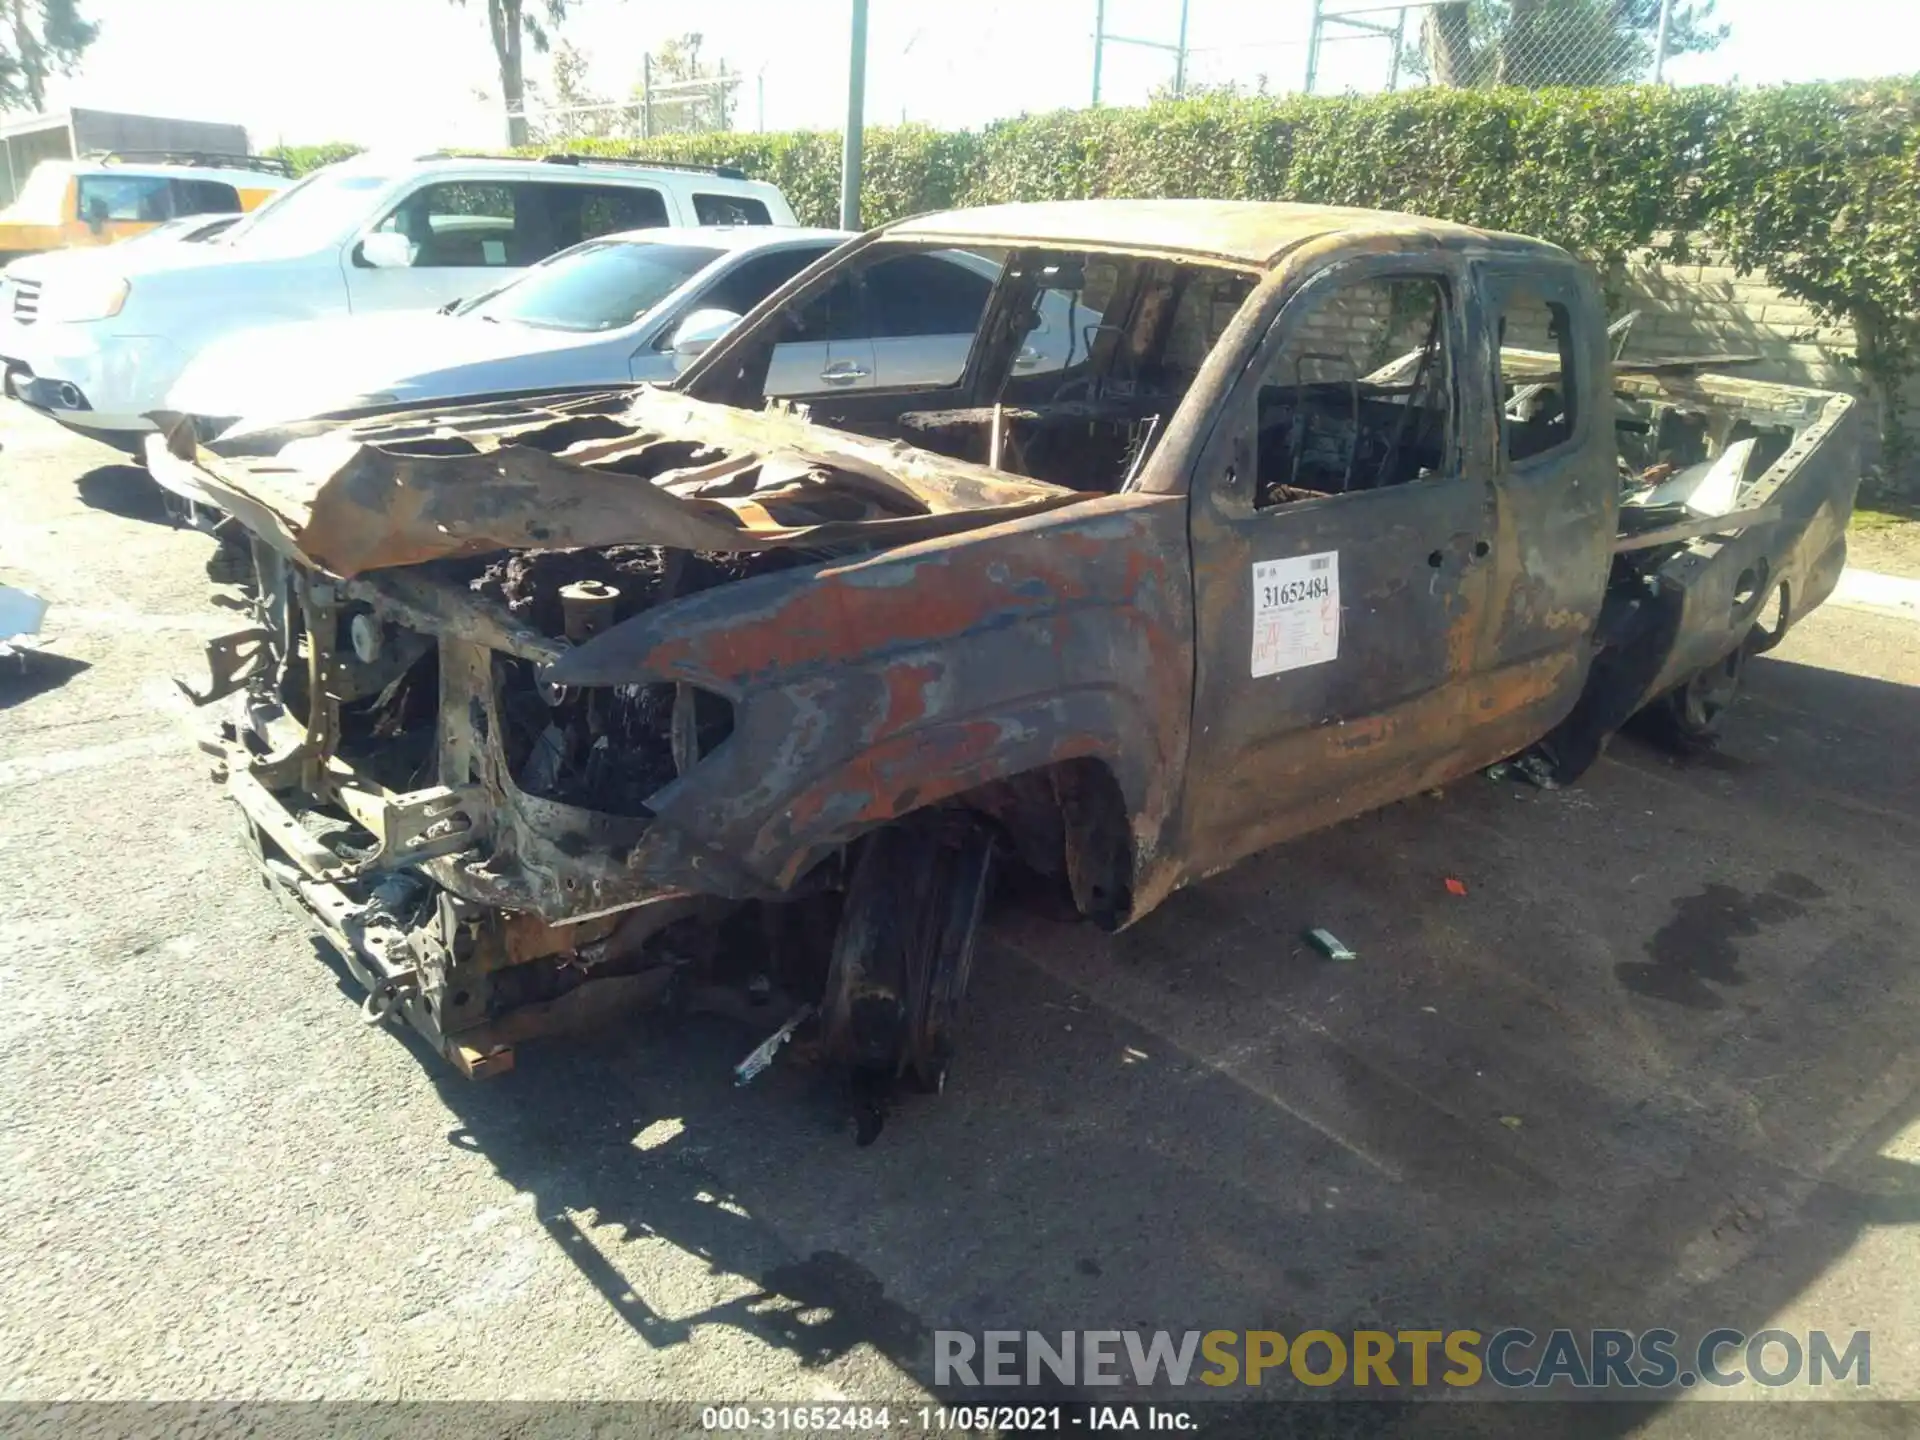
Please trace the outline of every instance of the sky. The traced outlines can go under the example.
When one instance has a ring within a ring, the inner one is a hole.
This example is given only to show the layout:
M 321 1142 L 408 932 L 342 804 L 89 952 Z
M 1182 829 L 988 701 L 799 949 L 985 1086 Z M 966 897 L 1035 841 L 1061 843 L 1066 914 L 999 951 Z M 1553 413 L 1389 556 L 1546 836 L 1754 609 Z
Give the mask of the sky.
M 102 31 L 76 76 L 50 86 L 50 103 L 244 123 L 256 146 L 338 140 L 394 148 L 491 145 L 504 140 L 497 79 L 481 0 L 82 0 Z M 1086 104 L 1090 97 L 1094 0 L 870 0 L 867 123 L 921 122 L 970 128 L 1004 116 Z M 633 85 L 643 55 L 685 30 L 703 34 L 703 55 L 744 73 L 736 119 L 741 128 L 838 128 L 844 118 L 849 0 L 578 0 L 562 33 L 588 56 L 593 86 L 616 97 Z M 1719 0 L 1719 13 L 1734 33 L 1718 52 L 1670 61 L 1669 78 L 1679 81 L 1766 83 L 1920 71 L 1920 3 L 1906 0 Z M 1311 0 L 1189 0 L 1190 79 L 1297 90 L 1303 79 Z M 1111 43 L 1104 62 L 1103 99 L 1136 104 L 1172 78 L 1173 56 L 1145 47 Z M 1385 86 L 1389 45 L 1365 38 L 1324 47 L 1320 89 L 1372 91 Z M 1182 0 L 1105 0 L 1108 34 L 1173 43 Z M 1328 8 L 1381 4 L 1385 0 L 1327 0 Z M 533 58 L 528 72 L 540 79 L 546 62 Z

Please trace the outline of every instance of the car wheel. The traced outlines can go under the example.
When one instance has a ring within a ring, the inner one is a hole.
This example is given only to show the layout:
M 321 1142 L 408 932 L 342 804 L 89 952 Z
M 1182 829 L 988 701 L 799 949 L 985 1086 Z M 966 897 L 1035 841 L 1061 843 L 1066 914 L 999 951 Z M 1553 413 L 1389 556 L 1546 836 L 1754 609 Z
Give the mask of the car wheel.
M 1698 671 L 1651 706 L 1645 714 L 1657 737 L 1675 748 L 1696 749 L 1713 744 L 1720 736 L 1725 716 L 1739 693 L 1748 652 L 1744 642 L 1716 663 Z

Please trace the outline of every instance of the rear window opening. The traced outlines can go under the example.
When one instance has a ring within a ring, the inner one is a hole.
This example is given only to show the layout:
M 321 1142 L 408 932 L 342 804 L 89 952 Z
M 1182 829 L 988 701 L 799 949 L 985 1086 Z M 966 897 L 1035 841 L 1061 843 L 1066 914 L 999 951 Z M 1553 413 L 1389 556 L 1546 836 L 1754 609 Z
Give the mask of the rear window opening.
M 1576 365 L 1574 327 L 1567 305 L 1544 299 L 1528 287 L 1515 287 L 1504 300 L 1498 322 L 1502 375 L 1503 432 L 1507 459 L 1512 464 L 1527 462 L 1573 443 L 1580 373 Z M 1529 352 L 1551 358 L 1555 373 L 1544 379 L 1530 378 L 1527 367 L 1517 363 Z

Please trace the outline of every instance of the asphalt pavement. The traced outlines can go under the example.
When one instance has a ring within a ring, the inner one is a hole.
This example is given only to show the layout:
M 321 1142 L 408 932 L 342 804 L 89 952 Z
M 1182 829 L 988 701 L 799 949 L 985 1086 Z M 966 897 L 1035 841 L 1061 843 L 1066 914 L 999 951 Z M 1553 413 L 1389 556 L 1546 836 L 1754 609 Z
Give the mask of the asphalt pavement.
M 260 886 L 169 680 L 237 616 L 217 603 L 207 537 L 169 526 L 144 474 L 8 405 L 0 416 L 0 577 L 49 599 L 45 654 L 0 682 L 0 1272 L 0 1398 L 818 1399 L 928 1396 L 934 1330 L 1726 1327 L 1872 1331 L 1872 1398 L 1920 1397 L 1920 1049 L 1920 704 L 1920 626 L 1880 589 L 1821 611 L 1749 671 L 1749 688 L 1718 752 L 1686 763 L 1624 738 L 1578 786 L 1551 793 L 1477 777 L 1273 851 L 1186 892 L 1118 938 L 1008 909 L 983 945 L 949 1093 L 904 1107 L 874 1146 L 858 1149 L 819 1078 L 786 1063 L 739 1091 L 729 1068 L 760 1036 L 717 1020 L 644 1020 L 615 1034 L 523 1047 L 514 1074 L 476 1084 L 358 1014 L 356 989 Z M 1336 964 L 1297 938 L 1310 925 L 1334 931 L 1359 958 Z M 1691 1401 L 1640 1425 L 1684 1433 Z

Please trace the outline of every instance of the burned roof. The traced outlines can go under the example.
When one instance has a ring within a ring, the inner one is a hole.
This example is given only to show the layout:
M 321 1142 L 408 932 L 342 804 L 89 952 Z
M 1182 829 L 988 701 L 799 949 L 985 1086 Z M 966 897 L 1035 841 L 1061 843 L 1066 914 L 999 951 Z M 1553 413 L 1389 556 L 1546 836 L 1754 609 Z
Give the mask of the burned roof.
M 969 242 L 1031 243 L 1200 255 L 1264 269 L 1301 243 L 1343 233 L 1355 236 L 1414 235 L 1507 248 L 1554 249 L 1541 242 L 1398 212 L 1277 202 L 1188 199 L 1096 199 L 1007 204 L 931 213 L 898 222 L 885 231 L 889 238 L 918 241 L 948 239 Z

